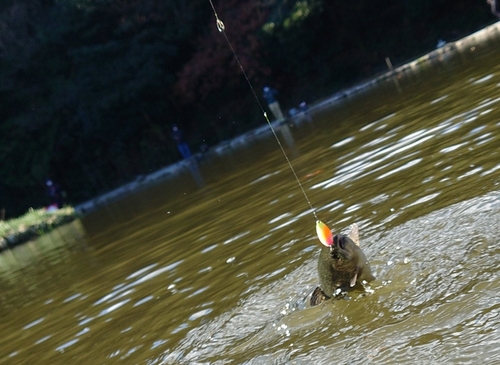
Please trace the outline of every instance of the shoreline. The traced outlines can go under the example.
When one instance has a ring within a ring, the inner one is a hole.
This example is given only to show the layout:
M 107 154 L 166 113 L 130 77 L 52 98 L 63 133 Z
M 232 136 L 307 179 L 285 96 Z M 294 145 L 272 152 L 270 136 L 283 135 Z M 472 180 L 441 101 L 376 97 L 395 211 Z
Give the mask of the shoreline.
M 63 225 L 71 222 L 78 218 L 78 215 L 73 207 L 64 207 L 63 208 L 51 211 L 44 208 L 38 209 L 31 209 L 23 216 L 6 221 L 0 221 L 0 252 L 37 238 Z
M 385 81 L 393 81 L 397 84 L 397 76 L 435 61 L 441 61 L 446 54 L 463 51 L 467 48 L 484 41 L 491 37 L 500 35 L 500 21 L 492 24 L 456 41 L 445 43 L 441 46 L 411 61 L 394 68 L 387 57 L 386 62 L 389 70 L 364 82 L 359 83 L 349 88 L 340 91 L 329 97 L 311 104 L 306 113 L 312 113 L 332 106 L 353 95 L 377 85 Z M 133 181 L 104 194 L 75 206 L 75 211 L 79 214 L 83 215 L 91 212 L 141 188 L 145 188 L 151 184 L 159 182 L 175 176 L 180 172 L 190 168 L 191 160 L 182 160 L 147 175 L 140 175 Z M 224 141 L 210 148 L 203 156 L 208 157 L 223 154 L 257 139 L 269 136 L 272 132 L 268 125 L 264 124 L 233 139 Z M 296 115 L 271 123 L 276 130 L 285 123 L 301 124 L 308 117 L 303 111 Z M 191 159 L 201 158 L 202 153 L 195 153 Z
M 220 156 L 256 140 L 269 136 L 273 133 L 266 123 L 232 139 L 224 141 L 212 147 L 205 153 L 197 153 L 187 160 L 182 160 L 146 175 L 139 175 L 132 181 L 106 193 L 72 207 L 66 207 L 53 211 L 47 211 L 43 208 L 37 210 L 31 209 L 24 216 L 6 221 L 0 221 L 0 252 L 37 238 L 42 235 L 60 226 L 70 222 L 133 193 L 157 183 L 174 177 L 181 172 L 189 171 L 191 164 L 196 164 L 197 159 L 215 156 Z M 412 71 L 425 65 L 437 61 L 442 61 L 447 54 L 464 51 L 469 47 L 472 52 L 474 46 L 491 38 L 500 36 L 500 20 L 478 31 L 456 41 L 447 43 L 411 61 L 396 67 L 392 67 L 390 60 L 386 58 L 387 66 L 389 70 L 334 94 L 311 105 L 306 112 L 301 112 L 291 117 L 271 122 L 272 127 L 277 131 L 285 123 L 298 125 L 308 120 L 308 115 L 330 107 L 353 95 L 369 89 L 383 82 L 390 81 L 397 83 L 397 77 L 407 72 Z

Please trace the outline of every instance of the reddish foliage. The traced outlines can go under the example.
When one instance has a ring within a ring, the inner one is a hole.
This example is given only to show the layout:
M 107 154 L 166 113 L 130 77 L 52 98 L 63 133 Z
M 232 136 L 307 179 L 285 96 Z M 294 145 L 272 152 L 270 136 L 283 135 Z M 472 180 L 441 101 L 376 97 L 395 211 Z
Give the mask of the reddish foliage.
M 226 35 L 249 78 L 255 81 L 259 75 L 265 75 L 269 73 L 269 69 L 260 62 L 260 46 L 257 33 L 266 20 L 266 11 L 260 7 L 259 2 L 231 0 L 222 2 L 218 8 L 215 4 L 219 18 L 225 24 L 225 34 L 217 31 L 215 16 L 211 21 L 209 34 L 200 37 L 196 42 L 196 50 L 193 56 L 185 65 L 179 74 L 175 90 L 182 102 L 192 102 L 196 100 L 204 100 L 210 93 L 224 87 L 229 88 L 241 80 L 241 71 L 226 39 Z

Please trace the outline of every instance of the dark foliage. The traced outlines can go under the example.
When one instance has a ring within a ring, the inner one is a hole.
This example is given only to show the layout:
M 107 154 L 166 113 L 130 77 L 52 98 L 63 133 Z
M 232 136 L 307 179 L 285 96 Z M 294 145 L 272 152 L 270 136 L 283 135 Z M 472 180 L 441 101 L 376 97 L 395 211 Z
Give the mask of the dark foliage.
M 43 186 L 44 178 L 51 177 L 67 190 L 69 203 L 77 203 L 177 160 L 180 156 L 170 136 L 171 124 L 176 123 L 182 128 L 192 149 L 203 143 L 213 144 L 233 136 L 263 122 L 259 110 L 223 35 L 217 31 L 210 3 L 205 0 L 8 0 L 0 4 L 0 187 L 0 207 L 5 207 L 9 216 L 23 213 L 28 207 L 46 204 Z M 399 63 L 434 48 L 438 39 L 454 40 L 494 21 L 487 6 L 480 2 L 441 0 L 391 0 L 346 2 L 339 0 L 307 0 L 296 2 L 285 0 L 227 0 L 213 2 L 226 26 L 226 33 L 257 91 L 267 82 L 279 89 L 284 107 L 306 97 L 310 101 L 382 70 L 386 56 Z

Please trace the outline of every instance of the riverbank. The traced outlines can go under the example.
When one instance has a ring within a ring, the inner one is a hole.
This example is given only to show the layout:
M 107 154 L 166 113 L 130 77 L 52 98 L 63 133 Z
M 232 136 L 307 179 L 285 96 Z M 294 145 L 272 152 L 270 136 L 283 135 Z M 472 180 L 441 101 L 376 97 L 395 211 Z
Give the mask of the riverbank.
M 303 112 L 284 120 L 272 122 L 273 128 L 277 130 L 285 123 L 297 125 L 307 120 L 317 112 L 330 107 L 353 95 L 369 89 L 378 85 L 383 82 L 393 82 L 398 85 L 398 78 L 408 72 L 412 72 L 421 67 L 428 67 L 434 62 L 446 61 L 446 57 L 456 52 L 474 52 L 476 46 L 491 38 L 500 36 L 500 22 L 497 22 L 457 41 L 444 43 L 434 50 L 416 59 L 397 67 L 393 67 L 389 58 L 385 59 L 388 68 L 387 72 L 375 76 L 368 81 L 357 84 L 350 88 L 340 91 L 329 97 L 318 101 L 308 107 L 307 115 Z M 183 160 L 147 175 L 138 176 L 135 180 L 114 190 L 76 206 L 75 210 L 80 214 L 85 214 L 90 212 L 151 184 L 173 177 L 181 172 L 189 169 L 191 163 L 196 163 L 197 159 L 202 158 L 201 154 L 195 154 L 191 160 Z M 203 158 L 223 154 L 236 149 L 252 141 L 269 136 L 272 132 L 269 126 L 265 124 L 233 139 L 222 142 L 205 152 Z
M 0 221 L 0 251 L 10 248 L 35 238 L 75 219 L 80 216 L 91 212 L 130 194 L 153 184 L 176 176 L 180 173 L 189 170 L 198 159 L 223 155 L 258 139 L 268 137 L 272 132 L 268 125 L 265 124 L 231 140 L 222 142 L 208 150 L 204 155 L 198 154 L 194 155 L 192 159 L 180 161 L 150 174 L 138 176 L 135 180 L 118 188 L 78 205 L 74 209 L 70 207 L 50 212 L 44 209 L 32 210 L 22 217 L 6 221 Z M 455 42 L 445 43 L 440 47 L 416 59 L 397 67 L 392 66 L 389 59 L 386 60 L 389 71 L 373 77 L 369 80 L 334 94 L 309 106 L 307 113 L 302 112 L 286 120 L 276 121 L 271 124 L 276 131 L 286 123 L 297 125 L 306 121 L 317 112 L 335 105 L 344 99 L 378 85 L 383 82 L 397 82 L 398 78 L 408 72 L 412 72 L 420 67 L 426 67 L 435 62 L 440 62 L 455 52 L 474 52 L 476 46 L 491 38 L 500 36 L 500 21 Z
M 0 251 L 11 248 L 36 238 L 76 219 L 78 216 L 73 207 L 65 207 L 61 209 L 49 210 L 43 209 L 31 209 L 23 216 L 6 221 L 0 221 Z

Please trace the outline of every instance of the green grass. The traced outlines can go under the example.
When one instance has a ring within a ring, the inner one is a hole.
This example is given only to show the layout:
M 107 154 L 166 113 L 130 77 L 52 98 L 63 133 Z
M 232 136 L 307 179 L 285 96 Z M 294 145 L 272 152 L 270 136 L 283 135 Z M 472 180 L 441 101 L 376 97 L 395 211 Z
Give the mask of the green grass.
M 0 237 L 6 237 L 22 233 L 31 228 L 34 228 L 41 233 L 47 232 L 48 231 L 55 226 L 65 218 L 75 216 L 74 207 L 67 206 L 58 210 L 52 211 L 47 211 L 43 208 L 37 209 L 30 208 L 28 212 L 22 216 L 4 221 L 0 221 Z

